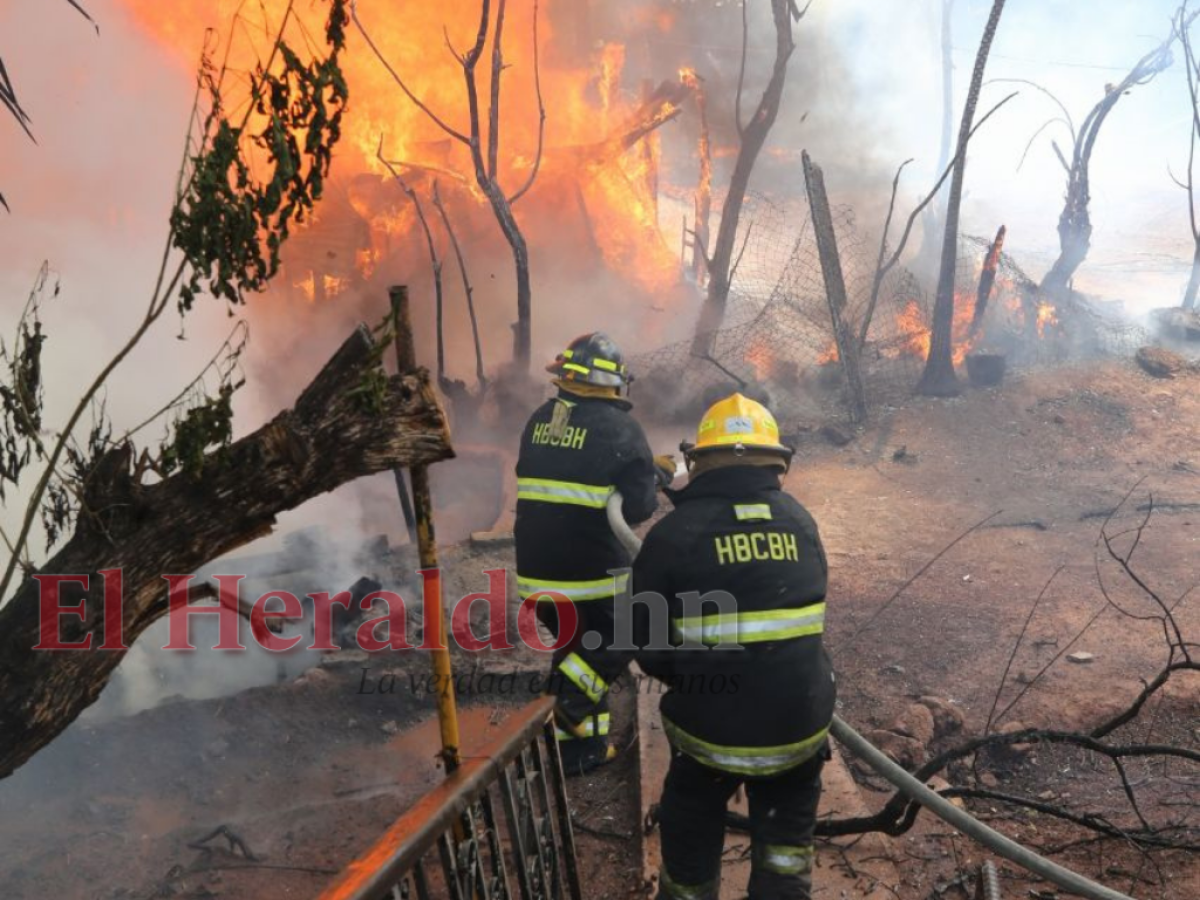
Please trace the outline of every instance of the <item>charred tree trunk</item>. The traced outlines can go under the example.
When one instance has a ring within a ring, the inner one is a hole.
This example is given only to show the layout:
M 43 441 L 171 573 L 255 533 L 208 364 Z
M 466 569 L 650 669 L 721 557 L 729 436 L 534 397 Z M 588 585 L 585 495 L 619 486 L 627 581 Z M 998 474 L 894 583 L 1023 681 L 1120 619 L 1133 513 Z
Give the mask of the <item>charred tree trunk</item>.
M 63 614 L 58 632 L 65 642 L 90 642 L 90 648 L 56 652 L 34 650 L 41 640 L 39 582 L 29 577 L 0 612 L 0 778 L 6 777 L 64 730 L 98 697 L 125 652 L 100 648 L 107 635 L 115 646 L 118 622 L 106 623 L 102 570 L 119 570 L 123 583 L 123 637 L 127 645 L 168 611 L 166 573 L 187 573 L 270 531 L 278 514 L 354 479 L 386 470 L 428 464 L 453 456 L 444 415 L 424 369 L 384 379 L 379 362 L 382 350 L 362 326 L 340 348 L 294 404 L 267 425 L 207 458 L 199 475 L 181 473 L 154 484 L 141 484 L 132 474 L 133 449 L 126 443 L 102 457 L 88 479 L 84 509 L 75 533 L 38 574 L 77 574 L 89 577 L 89 589 L 64 587 L 62 604 L 81 604 L 77 614 Z
M 981 326 L 989 303 L 999 266 L 1006 234 L 1006 226 L 1001 225 L 994 240 L 990 246 L 980 277 L 973 317 L 970 328 L 970 335 L 976 334 Z
M 709 283 L 706 298 L 697 325 L 692 348 L 693 356 L 710 357 L 715 333 L 722 323 L 730 288 L 731 268 L 741 210 L 754 166 L 778 115 L 786 78 L 788 63 L 795 47 L 792 32 L 793 16 L 798 21 L 804 13 L 795 12 L 793 0 L 771 0 L 776 36 L 776 52 L 771 78 L 750 121 L 743 127 L 740 118 L 741 78 L 738 85 L 737 122 L 741 143 L 723 208 L 714 248 L 704 251 L 708 256 Z M 743 72 L 745 64 L 745 48 L 743 48 Z
M 688 73 L 685 80 L 693 89 L 699 122 L 699 133 L 697 149 L 699 160 L 699 175 L 695 200 L 695 240 L 693 248 L 693 275 L 698 285 L 704 285 L 706 256 L 710 241 L 710 223 L 712 207 L 712 165 L 711 142 L 707 108 L 707 98 L 701 78 L 694 73 Z
M 1090 250 L 1090 239 L 1092 227 L 1088 208 L 1090 197 L 1085 187 L 1075 190 L 1069 188 L 1067 201 L 1061 214 L 1057 230 L 1060 238 L 1060 253 L 1041 283 L 1041 291 L 1053 295 L 1061 295 L 1067 291 L 1075 272 L 1086 259 Z
M 1182 302 L 1182 309 L 1189 311 L 1195 310 L 1197 293 L 1200 288 L 1200 222 L 1197 217 L 1195 190 L 1195 167 L 1197 142 L 1200 138 L 1200 64 L 1197 60 L 1190 32 L 1190 22 L 1186 17 L 1186 3 L 1178 12 L 1178 31 L 1185 58 L 1184 62 L 1192 121 L 1186 182 L 1183 186 L 1187 193 L 1190 231 L 1194 246 L 1193 261 L 1191 271 Z
M 980 45 L 959 131 L 958 149 L 947 207 L 939 279 L 934 312 L 930 355 L 916 391 L 929 396 L 955 396 L 960 389 L 952 358 L 954 303 L 957 262 L 957 249 L 961 200 L 966 167 L 966 150 L 991 46 L 1006 0 L 995 0 Z
M 865 394 L 861 379 L 859 348 L 850 324 L 846 319 L 847 293 L 822 171 L 804 151 L 802 160 L 814 231 L 818 249 L 831 317 L 832 329 L 846 381 L 849 414 L 855 425 L 866 421 L 867 415 Z
M 1188 282 L 1182 304 L 1183 309 L 1190 311 L 1195 310 L 1198 290 L 1200 286 L 1200 240 L 1196 240 L 1194 255 L 1190 277 Z
M 1172 47 L 1181 30 L 1185 32 L 1196 16 L 1195 12 L 1185 15 L 1181 12 L 1179 19 L 1173 26 L 1171 34 L 1164 42 L 1141 58 L 1119 85 L 1105 85 L 1105 96 L 1091 111 L 1081 127 L 1068 165 L 1056 144 L 1055 150 L 1067 171 L 1068 179 L 1066 196 L 1058 225 L 1060 254 L 1041 283 L 1041 291 L 1050 294 L 1061 294 L 1066 291 L 1076 271 L 1088 256 L 1092 231 L 1090 216 L 1090 162 L 1102 126 L 1121 98 L 1135 87 L 1148 83 L 1173 63 Z
M 531 357 L 532 311 L 532 294 L 528 245 L 516 219 L 510 203 L 499 186 L 493 182 L 487 181 L 482 183 L 483 190 L 489 200 L 498 223 L 510 247 L 515 269 L 516 281 L 517 319 L 513 326 L 513 357 L 519 371 L 528 373 Z

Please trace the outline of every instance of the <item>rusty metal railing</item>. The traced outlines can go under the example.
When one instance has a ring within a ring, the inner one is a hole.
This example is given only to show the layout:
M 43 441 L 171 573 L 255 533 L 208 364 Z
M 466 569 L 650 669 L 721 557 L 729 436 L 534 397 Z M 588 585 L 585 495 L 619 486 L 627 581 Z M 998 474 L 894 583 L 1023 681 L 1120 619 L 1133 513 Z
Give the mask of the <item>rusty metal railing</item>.
M 358 858 L 321 895 L 319 900 L 435 900 L 582 900 L 567 793 L 552 720 L 553 698 L 544 697 L 523 708 L 505 722 L 496 738 L 476 756 L 464 756 L 460 766 L 398 819 L 371 849 Z

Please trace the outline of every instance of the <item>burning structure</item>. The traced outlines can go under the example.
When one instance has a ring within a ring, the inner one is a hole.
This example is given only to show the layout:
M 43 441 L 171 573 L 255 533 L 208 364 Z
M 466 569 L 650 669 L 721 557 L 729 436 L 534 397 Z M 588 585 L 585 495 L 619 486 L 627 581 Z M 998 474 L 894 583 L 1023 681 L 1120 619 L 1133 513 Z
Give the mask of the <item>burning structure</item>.
M 632 83 L 624 75 L 625 45 L 619 41 L 581 41 L 588 19 L 585 5 L 552 0 L 541 5 L 512 4 L 479 54 L 477 84 L 465 92 L 462 54 L 471 48 L 479 23 L 479 4 L 407 5 L 402 12 L 363 4 L 354 13 L 366 46 L 346 64 L 346 77 L 355 100 L 331 189 L 310 225 L 295 234 L 287 249 L 285 282 L 276 292 L 287 305 L 319 305 L 336 300 L 351 308 L 401 276 L 419 295 L 432 297 L 434 289 L 429 250 L 449 264 L 453 239 L 462 250 L 463 279 L 446 272 L 446 296 L 439 320 L 453 346 L 469 347 L 469 321 L 459 282 L 468 283 L 486 340 L 485 359 L 493 368 L 509 360 L 508 324 L 516 317 L 509 271 L 502 270 L 509 225 L 497 221 L 485 183 L 493 181 L 511 207 L 537 283 L 548 286 L 531 314 L 539 323 L 539 348 L 560 341 L 546 334 L 580 312 L 585 301 L 560 296 L 564 287 L 613 302 L 613 315 L 642 323 L 649 305 L 681 306 L 677 260 L 671 243 L 658 226 L 659 126 L 679 115 L 689 92 L 674 76 L 661 83 Z M 144 27 L 175 52 L 181 65 L 192 65 L 196 38 L 210 22 L 208 9 L 166 10 L 161 4 L 134 0 L 129 4 Z M 250 33 L 281 14 L 285 1 L 247 6 L 227 2 L 219 9 Z M 254 58 L 254 40 L 238 38 L 232 46 L 244 65 Z M 470 141 L 482 141 L 484 183 L 478 179 Z M 419 206 L 428 212 L 434 229 L 429 243 L 422 234 Z M 466 376 L 460 361 L 475 355 L 455 352 L 448 371 Z M 435 330 L 431 303 L 420 321 L 423 334 Z M 622 30 L 658 27 L 653 15 L 642 24 L 628 22 Z M 435 189 L 444 215 L 434 214 Z M 477 98 L 479 115 L 469 114 Z

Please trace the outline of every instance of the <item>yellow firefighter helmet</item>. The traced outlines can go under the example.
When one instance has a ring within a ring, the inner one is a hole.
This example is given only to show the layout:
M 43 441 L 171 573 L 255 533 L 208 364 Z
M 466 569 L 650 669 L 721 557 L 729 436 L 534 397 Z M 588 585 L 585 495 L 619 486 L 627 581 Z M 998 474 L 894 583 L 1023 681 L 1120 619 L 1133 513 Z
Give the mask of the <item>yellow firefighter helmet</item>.
M 696 443 L 687 449 L 688 456 L 692 457 L 718 451 L 731 451 L 737 455 L 749 453 L 763 453 L 776 454 L 789 461 L 793 453 L 793 449 L 781 443 L 778 426 L 774 418 L 765 406 L 737 392 L 709 407 L 699 424 Z

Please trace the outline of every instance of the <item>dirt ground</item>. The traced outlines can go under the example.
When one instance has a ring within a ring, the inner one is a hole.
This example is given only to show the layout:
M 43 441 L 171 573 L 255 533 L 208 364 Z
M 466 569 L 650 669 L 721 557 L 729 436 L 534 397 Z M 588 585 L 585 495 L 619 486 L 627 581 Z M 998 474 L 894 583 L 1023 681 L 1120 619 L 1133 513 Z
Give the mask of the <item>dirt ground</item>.
M 1128 363 L 1103 367 L 1030 373 L 950 402 L 921 400 L 881 415 L 851 445 L 836 451 L 811 437 L 793 468 L 788 486 L 817 517 L 830 560 L 828 644 L 839 674 L 841 715 L 861 730 L 889 726 L 920 696 L 940 697 L 963 713 L 965 735 L 981 734 L 1000 693 L 991 729 L 1020 726 L 1072 730 L 1092 729 L 1125 707 L 1166 662 L 1167 647 L 1159 620 L 1157 607 L 1109 562 L 1098 539 L 1109 512 L 1130 496 L 1106 528 L 1115 537 L 1142 523 L 1151 502 L 1155 507 L 1132 562 L 1136 572 L 1172 606 L 1200 582 L 1200 377 L 1156 382 Z M 1111 762 L 1076 749 L 1042 745 L 1027 755 L 989 763 L 998 780 L 976 785 L 973 773 L 958 767 L 950 780 L 1112 818 L 1113 824 L 1138 827 Z M 1108 842 L 1081 845 L 1062 856 L 1063 861 L 1138 897 L 1189 898 L 1200 896 L 1200 856 L 1169 852 L 1149 860 Z M 924 816 L 913 834 L 897 842 L 905 884 L 897 886 L 900 897 L 959 896 L 948 883 L 958 869 L 979 864 L 981 853 Z M 1200 768 L 1182 761 L 1130 762 L 1128 776 L 1149 822 L 1191 825 L 1190 843 L 1198 843 Z M 1165 743 L 1195 749 L 1200 745 L 1200 675 L 1184 672 L 1131 724 L 1112 736 L 1113 743 Z M 1016 839 L 1051 848 L 1089 837 L 1080 830 L 1003 804 L 973 801 L 972 808 Z M 1192 597 L 1174 611 L 1186 640 L 1200 636 L 1200 608 Z M 994 514 L 902 590 L 898 590 L 964 532 Z M 1067 650 L 1094 655 L 1086 665 L 1053 658 Z M 1098 577 L 1128 616 L 1106 603 Z M 1125 533 L 1113 546 L 1125 553 L 1134 537 Z M 1005 888 L 1025 897 L 1030 883 Z
M 992 725 L 1088 730 L 1126 706 L 1165 662 L 1164 633 L 1153 605 L 1107 561 L 1097 540 L 1108 513 L 1130 495 L 1107 529 L 1115 535 L 1141 523 L 1151 497 L 1155 505 L 1132 565 L 1172 605 L 1200 581 L 1200 375 L 1155 381 L 1128 364 L 1014 374 L 999 388 L 884 410 L 847 447 L 835 448 L 813 431 L 804 435 L 787 485 L 818 520 L 830 561 L 828 645 L 838 671 L 841 715 L 861 730 L 888 727 L 920 697 L 938 697 L 963 714 L 962 734 L 937 738 L 935 750 Z M 259 688 L 220 700 L 174 703 L 101 725 L 79 724 L 0 787 L 0 897 L 16 900 L 141 900 L 154 897 L 309 898 L 438 778 L 430 700 L 400 686 L 393 695 L 360 694 L 361 660 L 350 657 L 280 686 Z M 605 770 L 571 782 L 584 880 L 591 898 L 636 896 L 642 883 L 632 692 L 615 697 L 614 720 L 621 757 Z M 1064 849 L 1058 859 L 1141 899 L 1192 900 L 1200 896 L 1200 854 L 1157 853 L 1147 859 L 1116 842 L 1094 842 L 1077 827 L 999 802 L 971 800 L 971 808 L 995 827 L 1029 844 Z M 948 780 L 1107 817 L 1120 828 L 1138 826 L 1112 764 L 1078 749 L 1040 745 L 1024 752 L 950 772 Z M 900 900 L 969 897 L 955 878 L 984 859 L 980 849 L 923 814 L 912 832 L 893 840 L 902 882 L 889 888 Z M 1131 761 L 1126 768 L 1143 816 L 1200 843 L 1200 767 L 1182 760 Z M 1200 676 L 1185 672 L 1112 741 L 1200 747 Z M 447 596 L 481 589 L 483 568 L 511 565 L 510 547 L 446 549 Z M 232 828 L 262 860 L 257 869 L 187 846 L 222 824 Z M 467 696 L 469 728 L 482 739 L 519 697 Z M 1200 601 L 1192 596 L 1174 609 L 1184 636 L 1200 642 Z M 1005 867 L 1005 897 L 1055 896 Z M 857 770 L 868 805 L 887 799 L 876 780 Z M 1067 649 L 1093 654 L 1091 663 L 1050 662 Z M 1109 606 L 1097 586 L 1101 574 L 1113 600 L 1133 616 Z M 980 526 L 929 565 L 957 536 Z M 543 661 L 524 658 L 516 664 L 536 669 Z

